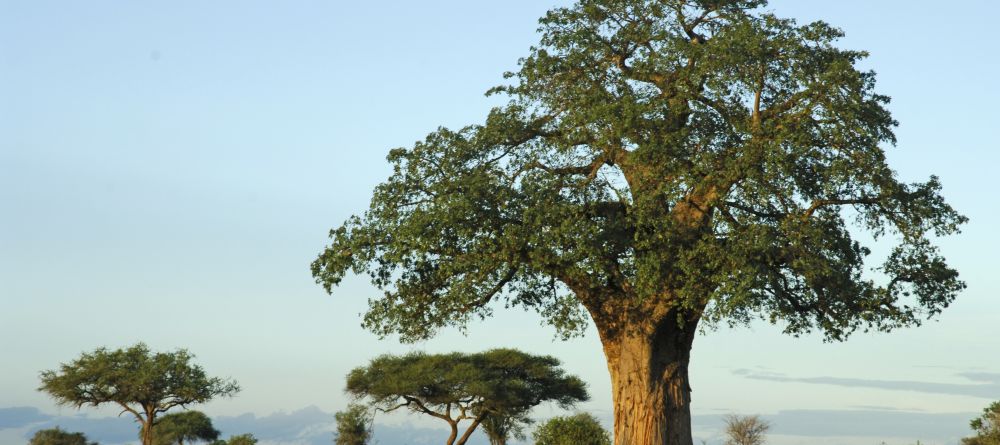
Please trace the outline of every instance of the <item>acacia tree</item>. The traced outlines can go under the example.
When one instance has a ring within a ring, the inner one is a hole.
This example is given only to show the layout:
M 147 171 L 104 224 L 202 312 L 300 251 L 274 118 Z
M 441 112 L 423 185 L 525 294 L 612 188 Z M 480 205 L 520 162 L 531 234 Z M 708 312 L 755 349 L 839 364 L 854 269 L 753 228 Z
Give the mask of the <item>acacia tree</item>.
M 600 336 L 612 381 L 615 416 L 614 434 L 617 445 L 691 445 L 689 366 L 691 345 L 700 327 L 764 319 L 795 335 L 819 330 L 828 340 L 841 341 L 859 329 L 884 331 L 917 324 L 943 310 L 965 286 L 929 239 L 955 233 L 966 219 L 944 202 L 937 177 L 918 183 L 902 183 L 886 162 L 883 146 L 896 142 L 887 97 L 875 92 L 875 74 L 856 68 L 865 53 L 836 47 L 842 32 L 821 21 L 805 25 L 760 12 L 766 0 L 581 0 L 573 6 L 550 10 L 540 21 L 541 39 L 505 84 L 490 91 L 510 97 L 507 105 L 493 109 L 484 122 L 455 131 L 441 128 L 413 146 L 391 150 L 392 175 L 375 189 L 368 211 L 330 231 L 332 241 L 312 265 L 313 277 L 329 291 L 348 273 L 367 274 L 383 294 L 372 299 L 363 325 L 381 335 L 399 334 L 404 342 L 426 339 L 445 326 L 465 327 L 470 320 L 490 315 L 496 305 L 534 308 L 565 338 L 581 331 L 589 314 Z M 857 232 L 871 235 L 892 249 L 869 270 L 871 247 Z
M 510 349 L 496 349 L 474 354 L 457 353 L 441 354 L 412 353 L 402 356 L 383 355 L 372 360 L 367 366 L 354 369 L 348 374 L 346 390 L 357 398 L 366 398 L 377 409 L 387 412 L 403 408 L 447 421 L 451 431 L 445 445 L 464 445 L 478 426 L 488 418 L 521 418 L 533 407 L 544 402 L 554 402 L 564 408 L 588 399 L 584 383 L 576 376 L 567 376 L 559 367 L 559 360 L 549 356 L 536 356 Z M 459 425 L 464 421 L 470 421 L 464 432 L 459 437 Z
M 370 412 L 369 408 L 361 404 L 351 404 L 343 411 L 335 413 L 336 430 L 334 441 L 334 445 L 367 445 L 372 437 L 372 423 L 373 417 Z
M 533 432 L 532 436 L 535 445 L 611 445 L 611 440 L 607 432 L 601 425 L 597 418 L 588 413 L 579 413 L 574 415 L 561 417 L 555 417 L 542 424 Z
M 82 432 L 70 433 L 58 427 L 48 429 L 40 430 L 35 433 L 29 441 L 28 445 L 99 445 L 95 442 L 90 442 Z
M 507 445 L 508 440 L 512 438 L 522 441 L 526 440 L 525 428 L 534 422 L 525 411 L 524 413 L 509 415 L 491 415 L 484 418 L 481 424 L 484 432 L 487 435 L 490 445 Z
M 736 415 L 728 415 L 724 417 L 725 427 L 724 431 L 727 437 L 724 445 L 763 445 L 766 441 L 766 434 L 771 429 L 771 424 L 757 415 L 744 416 Z
M 1000 445 L 1000 402 L 994 402 L 984 409 L 982 415 L 970 421 L 970 427 L 977 435 L 961 439 L 962 445 Z
M 157 417 L 175 407 L 185 407 L 190 404 L 206 402 L 218 396 L 233 396 L 240 388 L 234 381 L 208 377 L 200 366 L 190 363 L 193 355 L 183 349 L 165 353 L 152 353 L 143 342 L 124 349 L 109 350 L 103 347 L 82 355 L 72 362 L 61 364 L 59 371 L 47 370 L 40 373 L 42 384 L 38 389 L 48 393 L 61 405 L 67 405 L 79 408 L 85 405 L 97 406 L 104 404 L 118 405 L 125 412 L 132 414 L 140 425 L 141 441 L 143 445 L 152 445 Z
M 167 414 L 154 421 L 153 440 L 154 445 L 182 445 L 198 441 L 214 441 L 219 438 L 220 432 L 214 428 L 210 418 L 202 412 L 193 410 Z M 144 432 L 140 432 L 140 438 Z

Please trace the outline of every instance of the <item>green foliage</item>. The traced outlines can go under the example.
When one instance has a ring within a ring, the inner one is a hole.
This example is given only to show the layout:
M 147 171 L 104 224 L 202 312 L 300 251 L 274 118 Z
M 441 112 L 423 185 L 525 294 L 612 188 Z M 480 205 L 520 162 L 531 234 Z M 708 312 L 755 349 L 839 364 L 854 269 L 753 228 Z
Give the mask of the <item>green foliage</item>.
M 380 335 L 399 334 L 406 342 L 428 338 L 445 325 L 464 328 L 469 321 L 490 315 L 495 306 L 534 308 L 564 337 L 578 333 L 586 324 L 587 308 L 600 329 L 612 329 L 616 321 L 638 322 L 672 310 L 678 319 L 741 324 L 758 317 L 783 326 L 789 335 L 818 330 L 830 340 L 842 340 L 856 330 L 887 330 L 916 324 L 946 308 L 964 286 L 930 240 L 957 232 L 966 219 L 945 203 L 937 177 L 913 184 L 902 183 L 887 163 L 883 146 L 895 143 L 895 121 L 886 107 L 889 98 L 875 91 L 875 73 L 857 68 L 867 53 L 836 47 L 842 31 L 820 21 L 802 25 L 761 11 L 767 1 L 581 0 L 572 6 L 550 10 L 541 20 L 541 38 L 506 84 L 490 91 L 510 99 L 480 123 L 455 130 L 440 128 L 412 147 L 392 149 L 388 157 L 394 173 L 374 190 L 369 210 L 330 231 L 331 243 L 312 264 L 313 277 L 329 291 L 348 273 L 367 274 L 383 294 L 372 299 L 363 324 Z M 859 230 L 894 244 L 888 257 L 868 275 L 870 248 L 855 236 Z
M 1000 402 L 994 402 L 986 408 L 985 407 L 981 416 L 972 420 L 969 425 L 977 435 L 962 439 L 962 445 L 1000 445 Z
M 206 402 L 218 396 L 230 396 L 239 391 L 239 387 L 234 381 L 208 377 L 200 366 L 191 363 L 192 355 L 184 349 L 166 353 L 152 353 L 143 342 L 127 348 L 114 350 L 103 348 L 84 354 L 72 362 L 61 364 L 60 369 L 43 371 L 40 376 L 42 383 L 38 390 L 49 393 L 59 404 L 79 408 L 85 405 L 96 406 L 104 404 L 116 405 L 135 416 L 144 432 L 152 425 L 155 432 L 155 418 L 173 407 Z M 152 434 L 141 434 L 144 445 L 152 445 Z
M 567 407 L 589 398 L 583 381 L 574 376 L 567 376 L 559 367 L 560 362 L 551 356 L 535 356 L 511 349 L 495 349 L 479 353 L 428 354 L 417 352 L 401 356 L 383 355 L 372 360 L 368 366 L 356 368 L 347 376 L 346 391 L 358 398 L 367 398 L 374 407 L 386 411 L 405 408 L 441 419 L 449 423 L 456 435 L 459 422 L 470 419 L 470 425 L 458 443 L 464 443 L 475 428 L 487 418 L 508 419 L 509 428 L 526 419 L 525 413 L 542 402 L 553 402 L 562 407 Z
M 728 415 L 724 417 L 725 425 L 725 433 L 727 437 L 724 445 L 763 445 L 766 441 L 766 435 L 772 425 L 757 415 L 746 416 L 732 415 Z
M 255 445 L 258 443 L 258 439 L 253 436 L 255 435 L 247 433 L 249 434 L 244 434 L 232 436 L 227 440 L 217 440 L 210 443 L 210 445 Z
M 255 445 L 259 442 L 253 435 L 248 433 L 249 434 L 245 434 L 229 437 L 231 438 L 227 441 L 227 445 Z
M 512 415 L 491 415 L 484 418 L 481 424 L 484 432 L 486 434 L 491 445 L 506 445 L 508 440 L 512 438 L 523 441 L 527 438 L 525 431 L 526 427 L 534 422 L 526 412 Z
M 535 445 L 611 445 L 611 440 L 608 433 L 594 416 L 588 413 L 579 413 L 571 416 L 555 417 L 540 425 L 532 435 Z
M 200 411 L 182 411 L 184 412 L 166 414 L 158 419 L 155 423 L 153 431 L 153 445 L 179 445 L 199 441 L 215 441 L 219 436 L 220 432 L 214 428 L 210 418 Z
M 463 403 L 471 412 L 494 413 L 514 410 L 523 411 L 549 400 L 565 408 L 589 398 L 583 381 L 574 376 L 567 376 L 559 367 L 559 360 L 550 356 L 537 356 L 510 349 L 494 349 L 485 352 L 468 354 L 463 353 L 431 354 L 416 352 L 401 356 L 384 355 L 372 360 L 368 366 L 354 369 L 347 377 L 347 391 L 357 397 L 367 397 L 379 408 L 389 408 L 405 397 L 418 398 L 422 405 L 428 408 Z
M 97 442 L 88 442 L 86 436 L 82 433 L 70 433 L 63 430 L 57 426 L 55 428 L 40 430 L 35 433 L 29 441 L 29 445 L 97 445 Z
M 334 445 L 367 445 L 372 437 L 372 416 L 367 407 L 360 404 L 351 404 L 343 411 L 335 413 L 336 428 Z

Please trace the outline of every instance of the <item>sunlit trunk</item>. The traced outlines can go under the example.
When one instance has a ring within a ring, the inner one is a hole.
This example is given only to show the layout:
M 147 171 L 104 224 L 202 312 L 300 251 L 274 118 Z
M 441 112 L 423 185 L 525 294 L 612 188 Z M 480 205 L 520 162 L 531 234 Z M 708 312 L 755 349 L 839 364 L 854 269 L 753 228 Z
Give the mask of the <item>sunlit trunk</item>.
M 141 429 L 141 437 L 142 445 L 153 445 L 153 429 L 154 415 L 150 414 L 147 414 L 145 424 Z
M 695 329 L 694 323 L 685 327 L 678 326 L 676 318 L 669 317 L 657 327 L 649 326 L 638 326 L 622 330 L 618 336 L 601 335 L 611 376 L 615 419 L 614 428 L 615 445 L 692 445 L 692 441 L 688 368 L 691 347 Z

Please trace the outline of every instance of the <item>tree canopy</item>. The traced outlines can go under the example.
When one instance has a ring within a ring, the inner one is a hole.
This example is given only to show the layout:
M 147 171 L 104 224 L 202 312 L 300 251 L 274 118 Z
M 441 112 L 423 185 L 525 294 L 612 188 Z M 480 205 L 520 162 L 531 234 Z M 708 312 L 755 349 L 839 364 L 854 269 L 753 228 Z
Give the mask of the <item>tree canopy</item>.
M 724 417 L 725 426 L 724 431 L 726 435 L 725 445 L 763 445 L 766 441 L 766 434 L 771 429 L 771 424 L 757 415 L 750 415 L 746 416 L 736 415 L 728 415 Z
M 843 32 L 821 21 L 803 25 L 755 10 L 765 1 L 584 0 L 571 7 L 554 9 L 541 19 L 541 41 L 509 76 L 513 82 L 490 91 L 511 97 L 508 105 L 494 109 L 484 123 L 455 130 L 441 128 L 413 146 L 390 151 L 393 174 L 375 190 L 368 212 L 331 231 L 332 243 L 313 264 L 313 274 L 329 291 L 347 272 L 366 273 L 385 294 L 373 300 L 364 324 L 380 334 L 398 333 L 410 341 L 426 338 L 445 325 L 461 326 L 476 317 L 490 315 L 490 302 L 534 307 L 564 335 L 582 328 L 581 302 L 600 318 L 621 312 L 605 306 L 606 289 L 633 305 L 690 307 L 708 320 L 746 321 L 757 314 L 795 334 L 818 328 L 831 339 L 840 339 L 861 326 L 886 329 L 914 323 L 943 309 L 963 286 L 927 237 L 954 233 L 965 219 L 942 200 L 938 178 L 908 185 L 887 165 L 882 145 L 896 142 L 887 97 L 875 92 L 875 73 L 855 68 L 866 52 L 835 47 Z M 896 246 L 877 270 L 884 280 L 863 273 L 869 249 L 849 231 L 852 221 L 857 229 L 896 238 Z
M 155 421 L 153 433 L 153 445 L 182 445 L 200 441 L 208 442 L 217 440 L 220 434 L 214 427 L 210 418 L 202 412 L 193 410 L 166 414 Z
M 532 434 L 535 445 L 611 445 L 611 440 L 609 434 L 601 425 L 599 421 L 592 415 L 587 413 L 579 413 L 574 415 L 554 417 L 539 426 Z
M 335 413 L 336 428 L 334 441 L 335 445 L 367 445 L 371 439 L 372 435 L 372 415 L 369 408 L 361 404 L 351 404 L 343 411 Z
M 527 412 L 510 415 L 494 415 L 485 417 L 481 424 L 484 433 L 487 435 L 490 445 L 506 445 L 509 440 L 513 438 L 523 442 L 526 438 L 525 429 L 534 422 L 529 416 Z
M 220 396 L 231 396 L 239 391 L 239 385 L 233 381 L 215 377 L 208 377 L 201 367 L 190 362 L 194 356 L 184 349 L 164 353 L 152 352 L 143 342 L 127 348 L 112 350 L 103 347 L 83 354 L 72 362 L 61 364 L 59 369 L 42 371 L 40 375 L 42 384 L 38 389 L 49 394 L 60 404 L 79 408 L 85 405 L 95 406 L 107 404 L 116 405 L 134 416 L 140 425 L 142 445 L 153 445 L 153 430 L 156 426 L 156 417 L 175 407 L 185 407 L 190 404 L 203 403 Z
M 962 445 L 1000 445 L 1000 402 L 994 402 L 986 408 L 985 407 L 981 416 L 971 420 L 970 427 L 976 434 L 973 436 L 962 439 Z
M 71 433 L 63 430 L 58 426 L 54 428 L 40 430 L 35 433 L 29 441 L 28 445 L 99 445 L 95 442 L 89 442 L 85 435 L 79 432 Z
M 568 376 L 559 367 L 560 362 L 551 356 L 537 356 L 510 349 L 495 349 L 489 351 L 471 354 L 459 353 L 439 354 L 413 353 L 401 356 L 384 355 L 374 359 L 366 366 L 353 369 L 347 377 L 346 391 L 358 398 L 365 398 L 375 407 L 386 412 L 404 408 L 443 420 L 451 426 L 451 434 L 446 443 L 450 445 L 463 445 L 473 432 L 487 417 L 508 418 L 517 417 L 544 402 L 552 402 L 564 408 L 589 398 L 583 382 L 575 376 Z M 467 420 L 471 422 L 459 438 L 459 424 Z
M 564 338 L 580 333 L 591 317 L 601 337 L 612 380 L 616 413 L 615 437 L 619 444 L 691 444 L 688 371 L 692 341 L 699 327 L 765 320 L 793 335 L 816 332 L 835 342 L 859 330 L 885 331 L 918 324 L 945 309 L 965 286 L 931 241 L 955 233 L 966 220 L 943 199 L 938 177 L 907 183 L 888 165 L 884 148 L 897 142 L 888 97 L 876 91 L 876 73 L 857 68 L 867 53 L 837 46 L 844 32 L 822 21 L 800 24 L 765 11 L 766 0 L 580 0 L 570 6 L 551 9 L 540 21 L 540 39 L 504 84 L 488 92 L 509 99 L 479 123 L 456 129 L 440 128 L 410 147 L 390 150 L 391 176 L 375 188 L 368 210 L 330 231 L 331 242 L 311 265 L 314 278 L 330 292 L 349 273 L 366 274 L 381 292 L 372 298 L 363 325 L 381 335 L 398 334 L 403 341 L 425 340 L 447 325 L 462 328 L 502 306 L 534 309 Z M 888 252 L 873 258 L 875 243 Z
M 211 445 L 256 445 L 258 442 L 258 440 L 253 434 L 247 433 L 245 434 L 235 435 L 230 437 L 228 440 L 217 440 L 211 443 Z

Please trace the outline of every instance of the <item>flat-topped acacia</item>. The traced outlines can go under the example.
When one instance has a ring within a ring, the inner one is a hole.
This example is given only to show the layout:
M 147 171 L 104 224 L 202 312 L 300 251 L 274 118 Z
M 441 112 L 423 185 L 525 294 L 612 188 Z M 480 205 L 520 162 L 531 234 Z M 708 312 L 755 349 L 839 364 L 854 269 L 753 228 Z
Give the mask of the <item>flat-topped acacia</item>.
M 477 427 L 490 418 L 509 429 L 512 423 L 527 421 L 526 413 L 543 402 L 553 402 L 564 409 L 589 398 L 584 383 L 578 377 L 566 375 L 559 367 L 559 360 L 549 356 L 537 356 L 511 349 L 495 349 L 483 352 L 469 354 L 461 353 L 437 354 L 413 353 L 401 356 L 383 355 L 372 360 L 367 366 L 356 368 L 348 374 L 346 388 L 347 392 L 383 411 L 392 411 L 403 408 L 440 419 L 448 423 L 451 430 L 447 445 L 464 445 Z M 464 432 L 459 436 L 459 425 L 465 421 L 469 422 Z
M 62 364 L 58 370 L 47 370 L 40 373 L 42 384 L 38 390 L 48 393 L 60 404 L 79 408 L 83 406 L 116 405 L 134 416 L 140 425 L 140 437 L 142 445 L 153 445 L 158 416 L 175 407 L 185 407 L 191 404 L 204 403 L 219 396 L 231 396 L 239 391 L 239 385 L 233 381 L 208 376 L 200 366 L 191 363 L 192 355 L 184 349 L 163 353 L 150 351 L 145 344 L 141 343 L 127 348 L 112 350 L 99 348 L 92 352 L 84 353 L 72 362 Z

